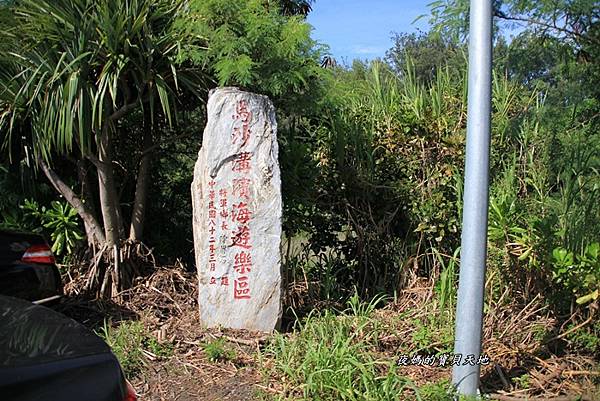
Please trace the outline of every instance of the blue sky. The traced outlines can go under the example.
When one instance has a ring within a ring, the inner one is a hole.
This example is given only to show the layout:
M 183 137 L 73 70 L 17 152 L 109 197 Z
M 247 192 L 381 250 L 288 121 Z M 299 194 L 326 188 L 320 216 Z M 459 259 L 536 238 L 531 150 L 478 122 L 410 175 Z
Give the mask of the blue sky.
M 427 16 L 414 23 L 412 22 L 420 15 L 429 15 L 429 3 L 433 0 L 316 0 L 313 4 L 313 10 L 308 17 L 308 21 L 314 28 L 312 35 L 313 39 L 330 46 L 330 51 L 339 63 L 351 64 L 353 59 L 371 59 L 384 56 L 386 51 L 392 46 L 392 32 L 413 32 L 418 29 L 427 30 Z

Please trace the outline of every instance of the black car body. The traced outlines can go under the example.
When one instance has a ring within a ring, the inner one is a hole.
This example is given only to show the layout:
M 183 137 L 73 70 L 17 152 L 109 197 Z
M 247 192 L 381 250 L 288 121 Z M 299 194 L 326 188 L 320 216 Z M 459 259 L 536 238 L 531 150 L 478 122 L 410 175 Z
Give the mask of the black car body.
M 104 341 L 82 325 L 53 310 L 16 298 L 0 296 L 0 400 L 8 401 L 132 401 L 136 399 L 135 393 L 124 377 L 118 361 Z
M 7 295 L 25 299 L 39 303 L 55 301 L 62 295 L 62 282 L 50 248 L 42 236 L 35 234 L 3 230 L 0 230 L 0 295 Z

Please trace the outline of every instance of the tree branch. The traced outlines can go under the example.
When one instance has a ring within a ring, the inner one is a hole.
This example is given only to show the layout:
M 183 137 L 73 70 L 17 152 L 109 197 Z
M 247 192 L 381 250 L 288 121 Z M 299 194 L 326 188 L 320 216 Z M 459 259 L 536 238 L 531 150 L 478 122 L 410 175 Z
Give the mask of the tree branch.
M 137 107 L 139 105 L 138 101 L 133 103 L 129 103 L 124 105 L 120 108 L 111 114 L 108 118 L 109 122 L 113 122 L 124 116 Z
M 95 155 L 91 154 L 86 154 L 85 157 L 86 158 L 97 168 L 105 167 L 106 163 L 98 159 Z
M 536 20 L 531 18 L 515 16 L 509 16 L 501 12 L 495 12 L 494 16 L 504 20 L 524 22 L 535 25 L 550 29 L 567 34 L 571 36 L 576 37 L 582 40 L 586 40 L 598 43 L 600 43 L 600 41 L 582 34 L 579 32 L 562 27 L 556 25 L 556 20 L 551 24 L 544 21 Z
M 37 162 L 52 185 L 67 201 L 71 206 L 75 208 L 85 224 L 91 228 L 95 240 L 99 243 L 105 243 L 105 238 L 101 228 L 92 211 L 73 191 L 44 161 L 41 157 L 38 157 Z

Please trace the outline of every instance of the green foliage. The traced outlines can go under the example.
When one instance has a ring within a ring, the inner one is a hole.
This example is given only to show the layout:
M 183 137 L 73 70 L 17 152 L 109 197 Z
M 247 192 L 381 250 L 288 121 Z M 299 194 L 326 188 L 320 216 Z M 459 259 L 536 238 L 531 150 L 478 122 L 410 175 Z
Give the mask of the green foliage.
M 360 295 L 391 291 L 402 274 L 401 268 L 414 254 L 436 245 L 443 253 L 456 249 L 458 242 L 458 191 L 461 179 L 454 166 L 462 164 L 462 154 L 465 104 L 464 75 L 442 68 L 431 83 L 423 83 L 414 78 L 414 71 L 409 68 L 401 79 L 383 62 L 374 62 L 367 66 L 357 63 L 351 71 L 336 70 L 332 80 L 327 81 L 328 95 L 323 111 L 313 118 L 299 121 L 282 147 L 284 164 L 288 156 L 287 149 L 305 153 L 304 157 L 295 156 L 293 170 L 284 176 L 284 189 L 287 220 L 284 228 L 290 236 L 299 231 L 307 232 L 311 249 L 320 265 L 315 271 L 330 271 L 325 275 L 334 278 L 338 287 L 347 289 L 357 284 Z M 428 275 L 438 264 L 437 259 L 428 254 L 422 261 L 419 274 Z M 303 178 L 314 183 L 310 188 L 301 184 Z M 293 183 L 292 192 L 286 182 Z M 331 255 L 322 259 L 321 254 Z
M 34 172 L 26 163 L 16 164 L 11 165 L 2 163 L 0 166 L 0 192 L 3 194 L 0 198 L 0 226 L 8 229 L 32 231 L 39 232 L 41 229 L 41 222 L 25 216 L 23 206 L 35 199 L 37 203 L 47 204 L 56 199 L 48 185 L 36 179 Z M 0 160 L 4 160 L 1 156 Z
M 144 327 L 142 323 L 138 321 L 125 321 L 120 323 L 117 327 L 113 327 L 110 322 L 105 321 L 103 326 L 97 334 L 110 346 L 112 351 L 118 359 L 121 366 L 126 377 L 132 377 L 141 371 L 145 364 L 143 352 L 142 352 L 145 335 Z
M 115 326 L 110 321 L 106 321 L 97 333 L 111 348 L 112 351 L 118 359 L 126 377 L 132 377 L 141 372 L 146 365 L 144 351 L 146 350 L 152 353 L 154 357 L 167 358 L 173 355 L 173 344 L 169 342 L 159 342 L 152 334 L 147 331 L 142 322 L 138 321 L 123 321 Z
M 600 287 L 600 244 L 596 242 L 587 245 L 581 254 L 576 254 L 561 247 L 555 248 L 552 253 L 554 266 L 553 273 L 553 279 L 579 297 L 584 297 L 587 295 L 591 295 L 589 300 L 592 301 L 594 292 L 597 298 L 597 292 Z M 580 298 L 585 302 L 586 298 Z
M 462 201 L 462 167 L 466 116 L 466 64 L 460 43 L 430 35 L 398 35 L 395 47 L 387 54 L 393 68 L 381 62 L 354 63 L 351 69 L 336 69 L 326 83 L 326 97 L 315 114 L 295 122 L 282 141 L 282 164 L 284 168 L 285 228 L 288 237 L 300 232 L 307 236 L 312 255 L 301 270 L 326 288 L 324 295 L 343 294 L 331 288 L 350 288 L 357 283 L 361 296 L 394 289 L 401 282 L 407 266 L 416 267 L 418 275 L 440 277 L 438 286 L 444 308 L 452 309 L 450 277 L 454 275 L 442 258 L 458 248 Z M 598 223 L 598 157 L 598 98 L 593 88 L 594 70 L 589 64 L 576 62 L 572 44 L 560 37 L 550 37 L 544 42 L 525 32 L 511 43 L 498 39 L 495 53 L 500 59 L 493 76 L 491 178 L 489 228 L 491 273 L 500 268 L 498 285 L 513 283 L 514 293 L 531 294 L 532 287 L 561 290 L 561 283 L 552 282 L 555 268 L 552 251 L 559 246 L 577 255 L 600 236 Z M 434 2 L 438 17 L 451 10 L 445 6 L 452 5 L 455 16 L 464 15 L 464 2 Z M 576 296 L 594 295 L 596 278 L 590 276 Z M 427 57 L 433 49 L 442 49 L 445 59 Z M 533 60 L 526 57 L 529 49 L 535 49 Z M 496 3 L 496 11 L 508 10 Z M 309 189 L 302 182 L 314 183 Z
M 156 337 L 150 336 L 146 336 L 144 344 L 152 354 L 160 358 L 168 358 L 172 356 L 174 352 L 174 347 L 173 343 L 166 341 L 162 342 L 162 343 L 158 341 Z
M 146 227 L 160 227 L 160 230 L 154 229 L 146 230 L 145 239 L 149 244 L 153 244 L 157 255 L 162 255 L 173 260 L 179 258 L 190 266 L 194 263 L 193 253 L 192 214 L 192 207 L 190 193 L 190 184 L 193 178 L 194 165 L 197 159 L 199 143 L 197 135 L 199 128 L 205 124 L 205 117 L 201 109 L 181 114 L 182 118 L 179 125 L 171 131 L 161 132 L 157 142 L 164 140 L 156 150 L 156 154 L 152 162 L 152 168 L 149 191 L 153 196 L 149 201 L 146 219 Z M 170 136 L 179 136 L 178 141 L 168 141 Z
M 386 60 L 399 75 L 403 75 L 408 72 L 414 73 L 415 78 L 422 83 L 428 83 L 434 80 L 441 69 L 449 68 L 452 70 L 461 70 L 465 62 L 466 55 L 464 50 L 461 46 L 450 40 L 450 38 L 422 33 L 400 34 L 395 34 L 393 39 L 394 43 L 392 48 L 386 54 Z
M 528 389 L 530 385 L 530 377 L 527 373 L 522 375 L 514 378 L 511 380 L 516 384 L 517 388 L 522 389 Z
M 226 362 L 235 359 L 236 355 L 234 350 L 229 349 L 226 342 L 224 338 L 219 338 L 210 342 L 202 344 L 202 347 L 208 359 L 213 362 Z
M 10 230 L 23 231 L 29 231 L 39 233 L 41 232 L 41 223 L 37 217 L 26 211 L 30 210 L 34 210 L 38 213 L 39 207 L 37 203 L 26 199 L 18 208 L 6 208 L 2 214 L 2 220 L 0 223 L 0 227 Z
M 444 379 L 436 383 L 433 383 L 425 385 L 419 388 L 419 393 L 422 400 L 431 401 L 448 401 L 455 400 L 455 389 L 447 379 Z
M 0 226 L 9 229 L 20 230 L 44 234 L 51 240 L 52 246 L 52 252 L 57 256 L 67 256 L 73 252 L 84 237 L 81 228 L 80 220 L 75 210 L 67 202 L 51 201 L 49 208 L 40 205 L 37 201 L 25 198 L 19 206 L 19 210 L 14 210 L 3 215 L 3 219 Z
M 399 375 L 393 362 L 374 359 L 367 351 L 376 344 L 377 334 L 367 327 L 373 324 L 368 313 L 372 306 L 358 306 L 354 300 L 352 309 L 368 319 L 357 319 L 352 313 L 336 316 L 328 311 L 320 315 L 310 315 L 296 329 L 293 336 L 289 338 L 280 334 L 276 335 L 266 350 L 266 354 L 274 357 L 275 371 L 287 377 L 284 382 L 286 394 L 290 396 L 300 396 L 304 399 L 321 400 L 403 400 L 402 390 L 412 387 L 411 383 Z
M 566 338 L 573 343 L 574 348 L 587 352 L 593 355 L 598 355 L 600 352 L 600 323 L 596 322 L 590 326 L 581 328 L 580 328 L 570 333 Z M 567 330 L 574 328 L 574 324 L 567 326 Z
M 537 266 L 535 249 L 537 245 L 537 233 L 535 229 L 527 225 L 530 221 L 526 217 L 525 207 L 518 195 L 518 185 L 516 171 L 516 157 L 513 157 L 507 164 L 504 171 L 494 187 L 490 203 L 488 234 L 490 240 L 501 245 L 506 250 L 507 254 L 518 258 L 518 260 L 527 262 L 529 266 Z
M 311 5 L 315 0 L 280 0 L 279 2 L 281 6 L 281 12 L 285 15 L 301 15 L 306 16 L 312 9 Z
M 52 251 L 57 255 L 70 254 L 75 248 L 78 242 L 84 238 L 79 226 L 79 219 L 76 210 L 67 203 L 63 202 L 53 201 L 50 208 L 46 209 L 42 208 L 42 212 L 41 219 L 45 228 L 51 231 L 50 237 L 53 244 Z
M 170 122 L 179 93 L 179 86 L 194 90 L 199 78 L 188 70 L 178 71 L 173 59 L 180 39 L 170 27 L 183 6 L 181 2 L 167 0 L 158 2 L 143 0 L 96 2 L 88 0 L 38 1 L 24 0 L 17 5 L 15 23 L 2 31 L 2 40 L 14 44 L 12 51 L 3 55 L 4 60 L 12 67 L 0 77 L 2 84 L 0 100 L 0 127 L 14 134 L 20 119 L 31 126 L 26 132 L 35 155 L 48 159 L 52 152 L 71 153 L 75 144 L 82 154 L 87 154 L 94 148 L 95 134 L 103 129 L 113 129 L 114 112 L 144 105 L 153 111 L 157 105 Z M 14 135 L 7 135 L 5 141 L 9 143 Z
M 356 317 L 360 319 L 367 319 L 372 314 L 376 307 L 386 299 L 385 295 L 381 294 L 375 297 L 369 302 L 361 302 L 358 292 L 355 287 L 355 291 L 353 296 L 349 298 L 347 302 L 348 306 L 348 310 L 349 314 Z
M 460 248 L 457 248 L 449 259 L 448 263 L 446 264 L 442 255 L 433 247 L 433 251 L 440 264 L 441 268 L 440 278 L 436 289 L 439 295 L 440 309 L 442 314 L 448 313 L 451 321 L 454 313 L 454 309 L 457 291 L 457 281 L 458 273 L 456 267 L 458 263 L 458 259 Z
M 422 319 L 413 319 L 413 326 L 415 330 L 412 335 L 412 342 L 416 348 L 410 352 L 414 353 L 426 352 L 439 354 L 446 353 L 452 353 L 454 342 L 454 331 L 453 320 L 447 318 L 441 310 L 442 314 L 438 315 L 431 314 Z
M 309 38 L 310 27 L 301 16 L 283 16 L 277 2 L 265 2 L 261 0 L 245 0 L 234 2 L 223 0 L 189 1 L 187 13 L 176 21 L 180 31 L 187 37 L 202 38 L 201 42 L 181 47 L 178 57 L 182 60 L 187 60 L 214 73 L 220 85 L 240 86 L 276 96 L 288 92 L 303 92 L 309 88 L 310 82 L 319 72 L 318 64 L 319 54 L 315 48 L 315 43 Z
M 326 400 L 398 400 L 447 401 L 454 399 L 454 391 L 446 379 L 417 388 L 409 379 L 404 377 L 396 364 L 388 359 L 380 359 L 382 329 L 383 324 L 374 312 L 377 300 L 368 303 L 360 302 L 356 294 L 348 300 L 346 311 L 336 315 L 329 310 L 318 313 L 314 311 L 296 325 L 294 332 L 288 335 L 277 334 L 267 346 L 263 354 L 268 362 L 264 367 L 283 377 L 284 393 L 279 399 Z M 440 332 L 431 326 L 427 340 L 431 342 L 421 348 L 424 350 L 439 339 Z

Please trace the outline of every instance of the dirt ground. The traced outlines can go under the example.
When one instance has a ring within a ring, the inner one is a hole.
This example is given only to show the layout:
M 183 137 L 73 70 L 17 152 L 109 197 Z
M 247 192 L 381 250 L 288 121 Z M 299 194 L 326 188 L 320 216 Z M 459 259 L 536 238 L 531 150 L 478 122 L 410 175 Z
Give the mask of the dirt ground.
M 142 401 L 174 401 L 217 400 L 238 401 L 265 400 L 281 394 L 281 379 L 268 371 L 269 361 L 258 362 L 259 351 L 269 339 L 266 334 L 235 330 L 202 330 L 197 321 L 197 288 L 194 275 L 185 271 L 182 266 L 157 268 L 152 275 L 140 280 L 135 287 L 121 294 L 120 298 L 110 302 L 93 300 L 81 296 L 77 290 L 77 278 L 65 288 L 69 295 L 59 310 L 94 329 L 98 329 L 108 316 L 113 323 L 130 319 L 142 321 L 147 330 L 161 342 L 172 344 L 172 354 L 168 357 L 160 357 L 144 349 L 144 368 L 137 376 L 130 378 Z M 552 352 L 560 338 L 543 338 L 534 334 L 542 328 L 548 329 L 557 325 L 556 321 L 542 305 L 541 300 L 535 300 L 520 309 L 500 308 L 486 314 L 483 348 L 493 363 L 482 368 L 482 386 L 486 392 L 495 394 L 494 399 L 506 401 L 533 400 L 567 401 L 574 400 L 598 400 L 592 393 L 597 391 L 600 378 L 599 362 L 594 356 Z M 397 359 L 397 351 L 415 345 L 405 343 L 413 337 L 415 320 L 432 313 L 429 308 L 433 288 L 429 282 L 415 282 L 399 296 L 397 302 L 377 311 L 375 317 L 385 328 L 380 337 L 382 359 Z M 421 366 L 402 367 L 401 374 L 412 379 L 417 386 L 450 378 L 452 369 Z M 233 353 L 227 358 L 210 361 L 203 345 L 221 339 Z M 527 374 L 530 382 L 528 389 L 516 389 L 511 379 Z
M 128 320 L 141 321 L 146 329 L 161 342 L 172 345 L 172 354 L 168 357 L 160 357 L 144 349 L 144 369 L 134 377 L 129 377 L 141 400 L 154 401 L 166 401 L 227 400 L 236 401 L 261 399 L 259 394 L 270 391 L 257 368 L 256 359 L 257 348 L 264 342 L 265 334 L 240 331 L 203 330 L 197 322 L 197 289 L 194 275 L 188 272 L 181 265 L 158 269 L 152 275 L 139 281 L 135 287 L 121 294 L 120 298 L 113 301 L 94 300 L 80 293 L 82 279 L 73 276 L 65 288 L 67 295 L 58 310 L 98 332 L 107 319 L 115 325 Z M 209 360 L 202 345 L 220 338 L 227 342 L 227 349 L 232 350 L 235 357 L 225 360 Z
M 257 351 L 264 341 L 264 334 L 233 330 L 203 330 L 199 327 L 195 310 L 189 310 L 184 312 L 184 317 L 172 320 L 165 324 L 156 332 L 157 336 L 169 339 L 174 345 L 173 356 L 163 359 L 154 359 L 152 355 L 148 355 L 147 368 L 142 374 L 132 380 L 132 384 L 138 390 L 141 400 L 158 401 L 174 400 L 187 401 L 205 400 L 209 401 L 226 400 L 236 401 L 261 399 L 259 394 L 269 391 L 268 383 L 263 379 L 256 360 Z M 227 350 L 232 356 L 217 360 L 210 360 L 202 346 L 219 339 L 223 339 Z M 161 329 L 163 334 L 158 334 Z

